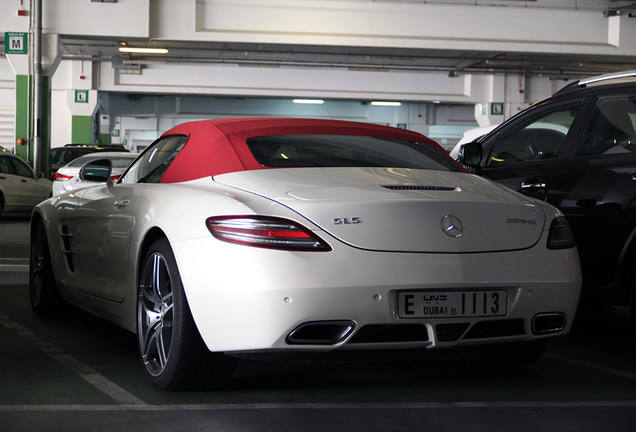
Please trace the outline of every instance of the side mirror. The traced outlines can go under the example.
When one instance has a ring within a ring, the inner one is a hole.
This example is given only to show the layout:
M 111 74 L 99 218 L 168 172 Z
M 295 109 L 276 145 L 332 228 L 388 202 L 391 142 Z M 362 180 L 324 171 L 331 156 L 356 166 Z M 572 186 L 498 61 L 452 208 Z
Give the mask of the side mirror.
M 483 150 L 481 144 L 475 142 L 471 142 L 463 145 L 460 149 L 459 156 L 459 161 L 462 165 L 473 168 L 479 168 L 483 157 Z
M 112 169 L 112 164 L 110 160 L 106 159 L 99 159 L 87 163 L 81 168 L 80 173 L 80 179 L 85 181 L 106 183 L 110 178 L 111 173 Z

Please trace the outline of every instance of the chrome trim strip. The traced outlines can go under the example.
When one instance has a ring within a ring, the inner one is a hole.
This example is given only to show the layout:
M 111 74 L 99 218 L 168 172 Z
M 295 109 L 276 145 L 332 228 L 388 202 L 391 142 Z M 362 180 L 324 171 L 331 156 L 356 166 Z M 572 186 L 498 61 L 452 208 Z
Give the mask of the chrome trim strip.
M 630 77 L 636 77 L 636 70 L 632 70 L 630 71 L 626 71 L 609 74 L 602 75 L 583 79 L 579 80 L 579 86 L 584 86 L 593 83 L 601 81 Z

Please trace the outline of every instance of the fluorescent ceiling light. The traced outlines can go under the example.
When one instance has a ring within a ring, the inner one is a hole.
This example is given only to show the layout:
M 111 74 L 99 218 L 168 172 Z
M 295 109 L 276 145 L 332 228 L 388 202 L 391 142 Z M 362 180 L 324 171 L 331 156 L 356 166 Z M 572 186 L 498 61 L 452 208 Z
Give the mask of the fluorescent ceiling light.
M 119 51 L 125 53 L 136 53 L 159 54 L 164 54 L 168 53 L 168 49 L 162 48 L 143 48 L 125 47 L 121 47 L 120 46 Z
M 324 102 L 324 100 L 314 99 L 295 99 L 294 98 L 293 103 L 300 104 L 323 104 Z
M 383 101 L 373 101 L 372 100 L 371 105 L 376 106 L 401 106 L 401 102 Z

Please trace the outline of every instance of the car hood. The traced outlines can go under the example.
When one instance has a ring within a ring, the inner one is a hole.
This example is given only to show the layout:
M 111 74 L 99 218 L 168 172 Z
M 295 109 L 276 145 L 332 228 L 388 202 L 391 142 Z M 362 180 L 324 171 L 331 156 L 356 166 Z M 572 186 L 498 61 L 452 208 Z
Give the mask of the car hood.
M 249 171 L 219 175 L 213 179 L 218 183 L 262 196 L 286 206 L 311 221 L 321 229 L 345 243 L 358 248 L 379 251 L 445 253 L 465 253 L 516 250 L 532 247 L 540 238 L 545 225 L 546 213 L 539 203 L 485 179 L 466 173 L 384 168 L 302 168 Z

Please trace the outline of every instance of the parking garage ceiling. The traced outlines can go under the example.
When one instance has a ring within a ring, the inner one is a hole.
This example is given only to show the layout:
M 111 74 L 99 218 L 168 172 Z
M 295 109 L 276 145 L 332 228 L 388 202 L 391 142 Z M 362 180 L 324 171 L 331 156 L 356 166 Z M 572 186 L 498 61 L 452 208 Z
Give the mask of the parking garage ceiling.
M 107 38 L 91 38 L 61 35 L 60 40 L 60 55 L 62 59 L 112 62 L 116 68 L 136 65 L 168 63 L 235 64 L 246 66 L 277 67 L 331 67 L 381 71 L 396 70 L 446 72 L 452 77 L 464 74 L 521 73 L 559 79 L 572 79 L 612 72 L 636 69 L 636 56 L 569 55 L 557 54 L 425 49 L 275 44 L 133 40 L 124 41 Z M 119 48 L 127 45 L 137 47 L 164 48 L 169 51 L 165 54 L 137 54 L 120 52 Z

